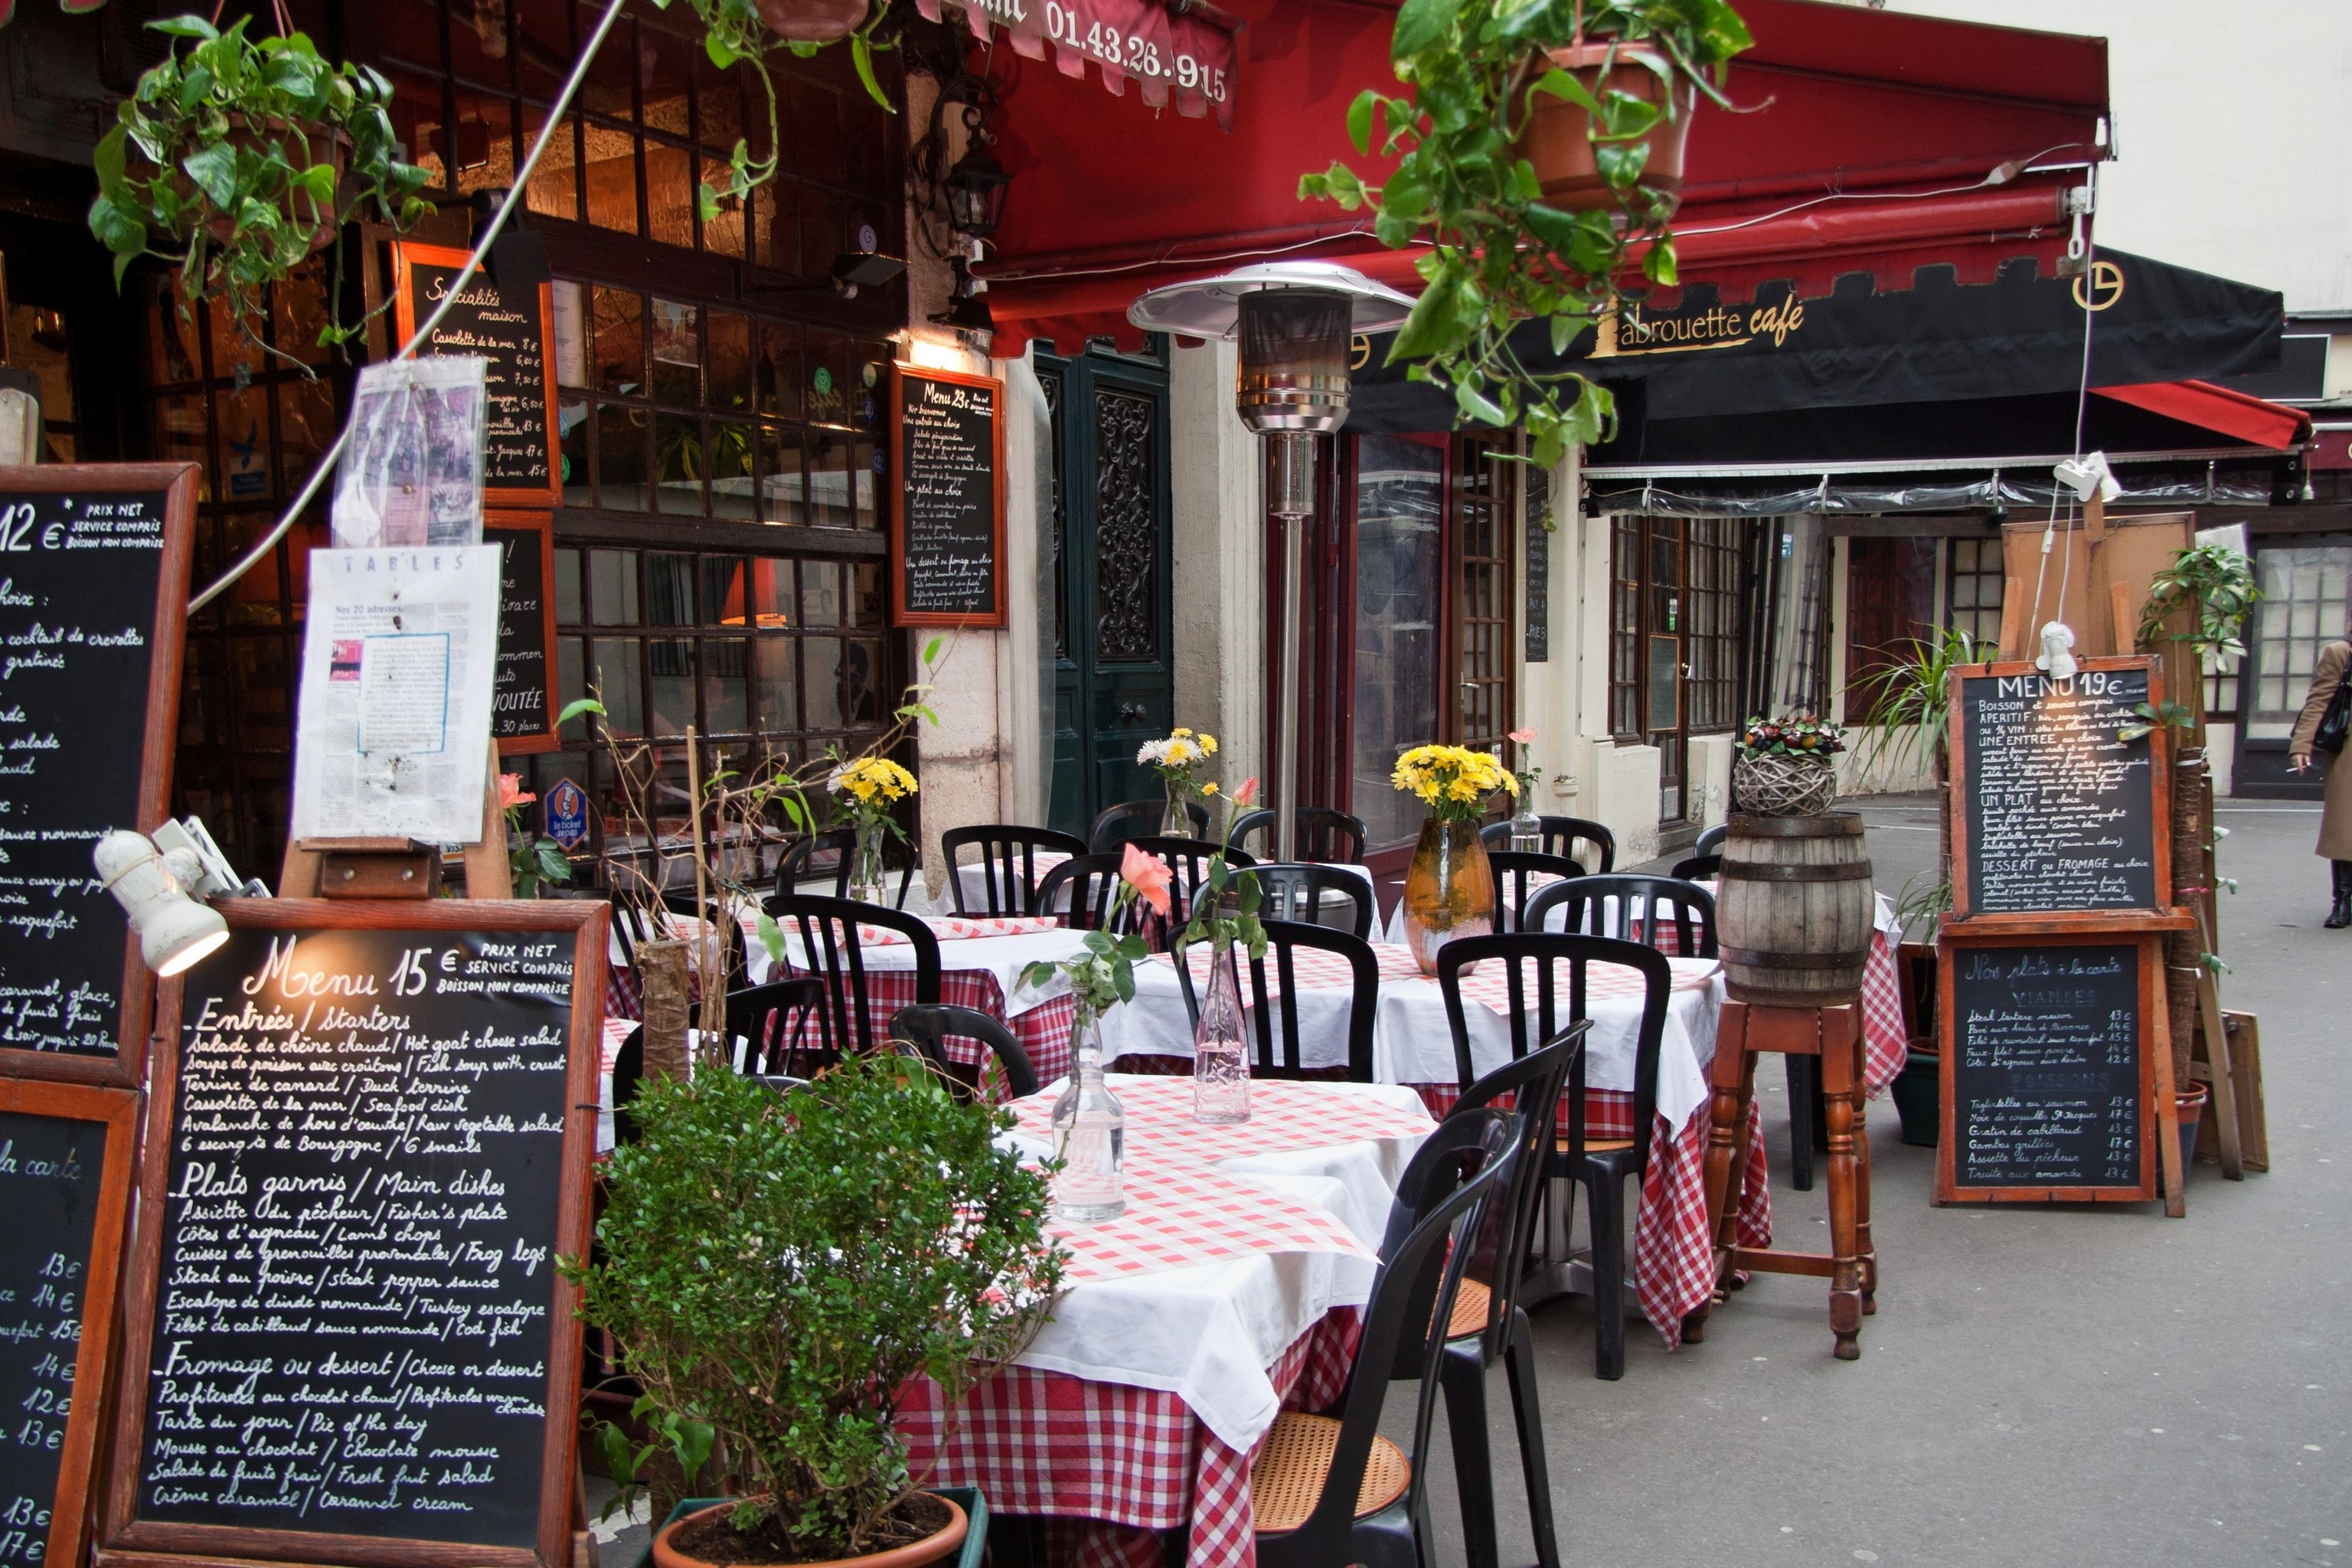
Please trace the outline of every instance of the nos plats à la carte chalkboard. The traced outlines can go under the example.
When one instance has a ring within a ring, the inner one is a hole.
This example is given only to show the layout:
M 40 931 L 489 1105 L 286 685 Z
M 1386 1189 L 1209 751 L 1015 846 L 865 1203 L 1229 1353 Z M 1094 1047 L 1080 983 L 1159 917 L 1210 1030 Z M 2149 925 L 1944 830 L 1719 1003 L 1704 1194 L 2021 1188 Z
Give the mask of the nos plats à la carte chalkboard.
M 231 942 L 187 973 L 174 1038 L 156 1055 L 138 1238 L 133 1248 L 102 1563 L 260 1559 L 318 1564 L 478 1563 L 499 1568 L 562 1568 L 569 1547 L 581 1338 L 571 1289 L 554 1265 L 586 1247 L 607 911 L 600 902 L 226 900 Z
M 551 284 L 540 283 L 522 300 L 507 300 L 486 270 L 467 279 L 456 302 L 418 351 L 419 354 L 479 355 L 487 358 L 484 492 L 485 506 L 555 506 L 562 498 L 556 431 L 554 365 L 548 348 L 551 336 Z M 465 250 L 394 241 L 395 329 L 404 343 L 446 299 L 469 257 Z
M 483 543 L 499 545 L 503 551 L 497 665 L 493 685 L 491 733 L 502 755 L 545 752 L 557 749 L 553 701 L 555 672 L 552 514 L 507 511 L 485 514 Z
M 992 378 L 901 365 L 894 368 L 890 405 L 890 517 L 894 625 L 1000 628 L 1007 625 L 1003 406 L 1003 383 Z
M 0 1073 L 135 1086 L 142 1078 L 152 984 L 120 907 L 95 878 L 90 853 L 99 836 L 117 826 L 151 830 L 164 819 L 170 796 L 198 468 L 187 464 L 0 467 Z

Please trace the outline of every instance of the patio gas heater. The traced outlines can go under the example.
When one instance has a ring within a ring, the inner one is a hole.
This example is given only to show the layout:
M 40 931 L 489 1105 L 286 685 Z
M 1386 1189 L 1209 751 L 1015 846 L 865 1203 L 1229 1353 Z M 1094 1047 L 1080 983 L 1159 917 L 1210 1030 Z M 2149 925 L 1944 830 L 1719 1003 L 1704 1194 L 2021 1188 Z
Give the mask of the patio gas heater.
M 1315 437 L 1338 431 L 1349 414 L 1350 340 L 1354 334 L 1391 331 L 1403 322 L 1413 303 L 1411 298 L 1347 268 L 1318 261 L 1254 264 L 1215 278 L 1173 285 L 1143 295 L 1129 309 L 1129 321 L 1139 328 L 1203 339 L 1239 340 L 1236 409 L 1247 428 L 1265 437 L 1272 458 L 1267 507 L 1282 522 L 1284 576 L 1280 680 L 1282 709 L 1274 770 L 1277 859 L 1295 860 L 1303 520 L 1314 510 Z

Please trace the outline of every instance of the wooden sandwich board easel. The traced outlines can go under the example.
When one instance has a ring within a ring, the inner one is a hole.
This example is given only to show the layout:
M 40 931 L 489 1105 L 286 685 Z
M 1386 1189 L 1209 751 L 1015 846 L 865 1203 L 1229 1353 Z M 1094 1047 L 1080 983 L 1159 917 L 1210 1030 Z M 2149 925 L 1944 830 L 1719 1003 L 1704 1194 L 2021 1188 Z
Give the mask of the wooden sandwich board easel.
M 278 895 L 281 898 L 375 899 L 430 899 L 437 893 L 439 857 L 436 847 L 398 837 L 332 837 L 290 841 L 284 856 Z M 499 790 L 499 759 L 496 741 L 489 742 L 481 834 L 478 842 L 464 848 L 467 899 L 509 900 L 513 895 L 506 837 L 506 821 Z

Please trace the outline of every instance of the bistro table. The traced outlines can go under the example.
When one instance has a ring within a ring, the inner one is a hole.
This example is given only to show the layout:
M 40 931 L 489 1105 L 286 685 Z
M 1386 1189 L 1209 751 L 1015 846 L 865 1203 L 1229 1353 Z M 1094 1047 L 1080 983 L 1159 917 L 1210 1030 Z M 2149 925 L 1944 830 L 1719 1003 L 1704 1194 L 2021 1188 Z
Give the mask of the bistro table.
M 986 866 L 976 860 L 958 864 L 954 868 L 966 907 L 978 910 L 986 908 L 988 900 Z M 1314 862 L 1328 869 L 1349 873 L 1360 878 L 1369 889 L 1375 886 L 1371 871 L 1361 864 L 1350 863 Z M 1054 868 L 1069 858 L 1066 855 L 1051 851 L 1041 851 L 1035 855 L 1034 863 L 1040 880 Z M 1067 910 L 1067 898 L 1066 892 L 1056 899 L 1056 912 Z
M 935 1483 L 982 1487 L 993 1511 L 1045 1517 L 1057 1560 L 1159 1568 L 1161 1531 L 1184 1529 L 1189 1568 L 1240 1568 L 1255 1561 L 1249 1461 L 1280 1408 L 1327 1405 L 1344 1388 L 1396 1179 L 1434 1124 L 1416 1093 L 1398 1086 L 1254 1082 L 1251 1121 L 1213 1128 L 1194 1123 L 1188 1079 L 1112 1074 L 1107 1079 L 1125 1108 L 1126 1214 L 1096 1226 L 1049 1226 L 1072 1257 L 1053 1320 L 1014 1363 L 969 1394 L 951 1425 L 928 1383 L 903 1404 L 899 1421 L 918 1471 L 936 1460 Z M 1014 1104 L 1016 1145 L 1040 1158 L 1048 1152 L 1055 1085 Z

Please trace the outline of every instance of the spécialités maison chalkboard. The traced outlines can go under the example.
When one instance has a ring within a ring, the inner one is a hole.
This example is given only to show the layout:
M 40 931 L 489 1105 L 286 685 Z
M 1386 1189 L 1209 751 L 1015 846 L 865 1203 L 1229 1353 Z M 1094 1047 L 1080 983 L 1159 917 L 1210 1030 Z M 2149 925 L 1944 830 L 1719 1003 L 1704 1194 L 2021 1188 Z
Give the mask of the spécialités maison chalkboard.
M 555 1258 L 585 1249 L 607 906 L 529 901 L 362 903 L 250 900 L 226 902 L 232 941 L 188 973 L 175 1043 L 158 1051 L 120 1388 L 105 1546 L 123 1561 L 234 1557 L 321 1563 L 464 1563 L 562 1568 L 568 1548 L 581 1332 Z
M 98 837 L 115 826 L 151 830 L 163 819 L 170 797 L 197 468 L 175 464 L 0 467 L 0 1073 L 135 1085 L 142 1076 L 152 984 L 118 904 L 96 879 L 90 856 Z
M 541 282 L 525 300 L 507 300 L 486 270 L 469 279 L 450 310 L 418 351 L 419 354 L 475 354 L 487 358 L 484 498 L 485 506 L 553 506 L 562 498 L 556 435 L 554 369 L 551 353 L 552 286 Z M 439 306 L 468 259 L 465 251 L 401 241 L 394 244 L 396 331 L 404 343 Z
M 2148 736 L 2125 741 L 2120 732 L 2145 721 L 2139 709 L 2160 700 L 2160 679 L 2146 658 L 2088 658 L 2071 679 L 2056 680 L 2024 663 L 1978 667 L 1959 675 L 1952 721 L 1954 829 L 1954 919 L 2059 912 L 2157 911 L 2169 891 L 2166 749 Z
M 555 656 L 551 512 L 508 512 L 486 514 L 483 542 L 503 548 L 497 665 L 493 685 L 491 732 L 502 755 L 553 751 L 558 745 L 554 710 Z
M 136 1152 L 138 1095 L 127 1089 L 0 1079 L 0 1213 L 6 1214 L 10 1241 L 0 1251 L 0 1568 L 31 1568 L 80 1563 L 102 1405 L 96 1393 L 105 1385 L 125 1220 Z
M 1002 382 L 992 378 L 898 365 L 894 369 L 890 410 L 890 511 L 894 625 L 1002 628 L 1007 622 Z

